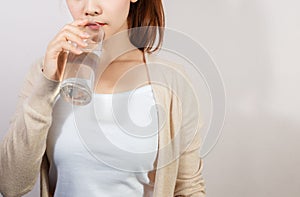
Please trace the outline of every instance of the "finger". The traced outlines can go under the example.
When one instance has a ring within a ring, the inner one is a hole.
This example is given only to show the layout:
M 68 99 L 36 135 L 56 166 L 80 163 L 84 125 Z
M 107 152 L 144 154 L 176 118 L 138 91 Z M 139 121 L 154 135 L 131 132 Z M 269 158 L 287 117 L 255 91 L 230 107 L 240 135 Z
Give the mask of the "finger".
M 83 38 L 86 39 L 90 37 L 90 36 L 84 29 L 84 28 L 79 27 L 71 25 L 66 25 L 62 30 L 61 32 L 63 33 L 66 32 L 64 33 L 72 32 L 74 34 L 78 35 L 78 36 Z
M 65 51 L 73 53 L 78 55 L 82 53 L 83 51 L 77 47 L 72 44 L 72 43 L 64 41 L 61 41 L 59 45 L 61 46 L 61 51 Z
M 74 46 L 86 47 L 88 44 L 84 41 L 85 39 L 79 36 L 79 35 L 69 31 L 64 31 L 62 35 L 65 41 L 71 42 L 72 43 L 76 45 Z
M 72 25 L 75 26 L 84 26 L 90 21 L 87 19 L 79 19 L 74 21 L 70 24 Z

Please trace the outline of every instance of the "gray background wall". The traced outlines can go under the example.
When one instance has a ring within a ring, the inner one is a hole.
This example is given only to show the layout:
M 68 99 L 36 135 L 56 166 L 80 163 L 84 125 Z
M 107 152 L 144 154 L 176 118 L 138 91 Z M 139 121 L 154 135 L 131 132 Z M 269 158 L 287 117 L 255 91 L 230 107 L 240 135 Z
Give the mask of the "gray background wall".
M 300 94 L 299 90 L 300 78 L 300 60 L 297 56 L 300 50 L 300 2 L 295 0 L 188 0 L 184 1 L 176 0 L 165 0 L 168 27 L 184 32 L 203 45 L 213 57 L 218 66 L 224 80 L 227 98 L 227 111 L 226 120 L 219 140 L 215 148 L 204 158 L 205 164 L 204 173 L 209 197 L 265 197 L 269 196 L 278 197 L 284 196 L 293 197 L 299 196 L 300 172 L 300 148 L 299 144 L 300 136 Z M 48 1 L 29 0 L 20 2 L 10 1 L 3 2 L 0 10 L 1 64 L 0 81 L 1 99 L 0 106 L 0 139 L 8 128 L 9 119 L 14 112 L 17 99 L 17 95 L 26 72 L 33 61 L 44 54 L 47 43 L 66 22 L 71 21 L 62 1 Z M 38 196 L 38 187 L 36 187 L 28 196 Z

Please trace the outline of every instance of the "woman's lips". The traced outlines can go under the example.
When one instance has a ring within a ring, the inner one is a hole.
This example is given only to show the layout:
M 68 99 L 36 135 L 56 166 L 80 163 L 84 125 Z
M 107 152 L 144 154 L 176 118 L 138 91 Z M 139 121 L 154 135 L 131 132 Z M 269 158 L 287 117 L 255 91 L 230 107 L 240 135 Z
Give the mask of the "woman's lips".
M 104 26 L 105 24 L 106 26 L 106 23 L 94 22 L 93 23 L 89 23 L 85 25 L 87 27 L 93 30 L 99 30 L 99 28 Z

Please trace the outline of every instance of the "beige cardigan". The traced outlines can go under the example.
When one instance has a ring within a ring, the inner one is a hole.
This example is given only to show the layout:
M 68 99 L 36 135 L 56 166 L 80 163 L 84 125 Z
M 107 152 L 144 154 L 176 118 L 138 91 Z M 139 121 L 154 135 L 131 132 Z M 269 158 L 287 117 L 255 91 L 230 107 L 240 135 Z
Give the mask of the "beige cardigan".
M 205 196 L 205 187 L 203 179 L 201 175 L 202 167 L 202 161 L 199 155 L 200 143 L 200 134 L 199 130 L 202 124 L 200 121 L 198 100 L 195 95 L 193 89 L 182 68 L 177 65 L 164 61 L 160 60 L 153 55 L 145 55 L 146 63 L 158 111 L 159 131 L 159 150 L 155 165 L 155 170 L 151 171 L 148 176 L 154 184 L 154 197 L 188 196 L 197 197 L 201 197 Z M 49 192 L 48 172 L 49 165 L 46 153 L 45 155 L 47 134 L 52 122 L 52 109 L 55 99 L 59 92 L 59 83 L 46 78 L 41 71 L 42 60 L 38 60 L 32 67 L 25 80 L 24 85 L 20 93 L 16 112 L 11 120 L 9 131 L 1 142 L 0 147 L 0 192 L 6 197 L 12 197 L 21 196 L 31 190 L 35 183 L 40 172 L 40 178 L 41 196 L 48 197 L 54 195 Z

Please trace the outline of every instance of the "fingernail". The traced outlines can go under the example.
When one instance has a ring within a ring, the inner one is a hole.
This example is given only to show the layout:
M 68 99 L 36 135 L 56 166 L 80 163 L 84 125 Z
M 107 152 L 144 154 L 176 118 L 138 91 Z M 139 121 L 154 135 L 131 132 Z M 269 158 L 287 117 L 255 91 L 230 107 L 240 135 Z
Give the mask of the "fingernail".
M 87 41 L 83 41 L 83 46 L 88 46 L 88 45 Z
M 79 49 L 76 50 L 77 54 L 79 54 L 83 53 L 83 51 Z
M 89 38 L 91 36 L 87 33 L 85 32 L 81 35 L 84 37 Z

